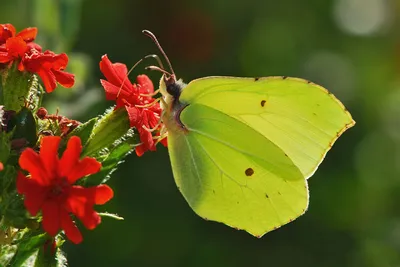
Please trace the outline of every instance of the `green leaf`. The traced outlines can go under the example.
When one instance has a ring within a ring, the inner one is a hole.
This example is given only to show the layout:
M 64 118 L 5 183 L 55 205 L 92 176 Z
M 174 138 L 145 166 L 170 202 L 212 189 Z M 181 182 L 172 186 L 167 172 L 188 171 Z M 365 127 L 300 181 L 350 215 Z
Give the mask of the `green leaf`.
M 133 151 L 134 146 L 138 144 L 139 138 L 136 134 L 130 133 L 128 137 L 124 138 L 118 142 L 116 142 L 112 148 L 105 151 L 103 151 L 103 155 L 97 159 L 102 163 L 102 167 L 101 171 L 84 179 L 84 185 L 96 185 L 104 183 L 110 179 L 110 175 L 116 170 L 117 165 L 123 162 L 122 160 Z
M 88 121 L 80 125 L 76 128 L 70 133 L 68 134 L 67 138 L 62 139 L 62 143 L 60 145 L 60 151 L 64 151 L 66 147 L 68 141 L 70 137 L 75 136 L 76 136 L 80 137 L 82 144 L 82 146 L 85 146 L 89 138 L 98 119 L 99 118 L 93 118 Z
M 81 141 L 83 146 L 85 146 L 92 132 L 94 127 L 97 122 L 98 118 L 93 118 L 88 121 L 80 125 L 71 132 L 68 136 L 69 139 L 72 136 L 76 136 L 80 137 Z
M 1 246 L 0 247 L 0 267 L 7 266 L 11 266 L 8 264 L 12 258 L 15 254 L 17 247 L 14 245 L 3 245 Z
M 93 129 L 92 133 L 86 145 L 83 150 L 82 156 L 90 156 L 94 157 L 102 150 L 113 146 L 114 142 L 125 136 L 130 127 L 129 122 L 128 116 L 127 112 L 125 108 L 119 108 L 121 109 L 112 110 L 106 113 L 97 123 Z
M 30 256 L 37 252 L 39 248 L 45 244 L 45 243 L 49 238 L 49 236 L 45 233 L 35 235 L 31 232 L 27 232 L 23 237 L 21 241 L 17 244 L 17 250 L 14 256 L 11 260 L 9 264 L 9 266 L 17 267 L 22 265 Z

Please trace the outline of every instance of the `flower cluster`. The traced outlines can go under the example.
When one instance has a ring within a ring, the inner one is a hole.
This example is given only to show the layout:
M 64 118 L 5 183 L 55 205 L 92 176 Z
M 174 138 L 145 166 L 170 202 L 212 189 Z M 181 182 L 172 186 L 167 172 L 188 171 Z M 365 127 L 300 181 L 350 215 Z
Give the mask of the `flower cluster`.
M 65 53 L 57 54 L 51 51 L 42 51 L 42 47 L 34 42 L 37 34 L 37 28 L 27 28 L 17 33 L 12 24 L 0 24 L 0 123 L 0 262 L 6 259 L 12 262 L 24 261 L 20 253 L 2 257 L 3 247 L 12 244 L 21 245 L 25 250 L 23 257 L 36 253 L 37 257 L 56 257 L 65 237 L 73 243 L 77 244 L 83 241 L 83 237 L 75 222 L 79 221 L 88 229 L 94 229 L 100 224 L 102 215 L 118 219 L 122 219 L 115 214 L 95 212 L 94 206 L 105 204 L 114 196 L 114 192 L 106 183 L 110 176 L 122 161 L 134 148 L 138 156 L 142 156 L 146 151 L 155 151 L 157 142 L 167 146 L 167 140 L 161 120 L 162 112 L 153 84 L 146 75 L 139 75 L 134 83 L 129 82 L 127 66 L 121 63 L 112 63 L 105 54 L 100 61 L 100 69 L 106 78 L 100 81 L 105 91 L 105 98 L 116 102 L 115 108 L 107 110 L 103 116 L 96 116 L 85 122 L 79 122 L 58 114 L 49 114 L 45 108 L 39 106 L 44 97 L 37 82 L 37 75 L 41 78 L 46 92 L 50 93 L 55 89 L 58 83 L 65 87 L 72 87 L 74 83 L 74 75 L 64 71 L 68 63 L 68 57 Z
M 57 54 L 49 50 L 42 52 L 42 47 L 32 41 L 35 40 L 37 33 L 37 28 L 27 28 L 18 33 L 13 25 L 9 24 L 0 24 L 0 63 L 7 64 L 17 61 L 19 71 L 27 71 L 39 75 L 43 82 L 46 92 L 50 93 L 56 88 L 57 82 L 63 86 L 69 88 L 74 85 L 74 75 L 64 71 L 68 63 L 68 58 L 65 53 Z
M 158 102 L 153 98 L 154 92 L 154 86 L 150 79 L 145 75 L 139 75 L 137 78 L 137 84 L 131 83 L 128 78 L 128 71 L 126 65 L 121 63 L 112 63 L 108 58 L 105 54 L 100 61 L 100 69 L 107 80 L 101 80 L 101 83 L 105 90 L 107 100 L 116 100 L 116 109 L 123 107 L 127 110 L 131 127 L 135 127 L 140 135 L 141 144 L 136 149 L 137 156 L 142 156 L 145 151 L 156 151 L 157 139 L 165 146 L 167 146 L 167 140 L 164 136 L 160 136 L 160 119 L 162 110 Z M 153 132 L 155 133 L 153 137 Z

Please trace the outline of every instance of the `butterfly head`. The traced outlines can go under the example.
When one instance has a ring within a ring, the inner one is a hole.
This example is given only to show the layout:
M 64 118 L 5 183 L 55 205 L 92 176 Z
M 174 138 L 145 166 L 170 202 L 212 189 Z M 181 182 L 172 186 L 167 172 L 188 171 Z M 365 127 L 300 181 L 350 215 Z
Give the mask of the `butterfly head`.
M 160 91 L 165 98 L 171 100 L 171 102 L 175 102 L 179 101 L 179 98 L 183 89 L 186 85 L 181 79 L 177 80 L 174 74 L 170 75 L 166 74 L 164 74 L 161 79 L 160 84 Z

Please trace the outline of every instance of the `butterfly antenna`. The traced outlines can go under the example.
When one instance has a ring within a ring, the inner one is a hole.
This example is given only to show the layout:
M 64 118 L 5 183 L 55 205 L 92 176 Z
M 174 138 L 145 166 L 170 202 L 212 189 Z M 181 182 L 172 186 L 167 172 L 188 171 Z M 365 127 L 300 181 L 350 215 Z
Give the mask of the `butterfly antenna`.
M 161 60 L 158 55 L 154 54 L 152 54 L 145 56 L 144 59 L 151 58 L 152 58 L 156 59 L 158 64 L 160 67 L 160 68 L 165 70 L 165 68 Z
M 161 67 L 155 66 L 148 66 L 144 68 L 147 70 L 153 70 L 158 71 L 169 76 L 173 76 L 171 74 L 163 69 L 159 68 Z
M 147 36 L 152 39 L 152 40 L 156 45 L 164 57 L 167 62 L 171 72 L 175 77 L 175 74 L 171 64 L 169 60 L 169 59 L 159 43 L 157 39 L 153 33 L 147 30 L 144 30 L 141 32 Z M 164 71 L 163 73 L 168 73 Z

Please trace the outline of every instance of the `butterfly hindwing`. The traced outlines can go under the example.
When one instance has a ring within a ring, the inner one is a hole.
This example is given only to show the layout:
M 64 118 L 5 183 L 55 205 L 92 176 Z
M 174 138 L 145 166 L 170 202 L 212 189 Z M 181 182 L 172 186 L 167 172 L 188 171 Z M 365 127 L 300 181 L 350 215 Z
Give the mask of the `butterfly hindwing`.
M 194 211 L 203 218 L 224 223 L 235 228 L 242 229 L 256 236 L 261 236 L 267 232 L 289 222 L 304 213 L 308 205 L 308 194 L 307 183 L 300 171 L 283 151 L 268 139 L 245 123 L 206 105 L 198 104 L 190 104 L 180 113 L 180 119 L 187 129 L 186 133 L 170 131 L 168 137 L 170 156 L 176 184 Z

